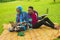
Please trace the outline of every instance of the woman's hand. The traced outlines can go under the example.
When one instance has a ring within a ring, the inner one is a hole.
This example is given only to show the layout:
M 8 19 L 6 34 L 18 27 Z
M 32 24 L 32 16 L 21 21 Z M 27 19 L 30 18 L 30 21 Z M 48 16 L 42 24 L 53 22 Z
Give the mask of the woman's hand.
M 27 29 L 29 29 L 29 25 L 27 25 Z
M 20 23 L 20 22 L 16 24 L 17 25 L 21 24 Z
M 20 23 L 21 22 L 17 23 L 20 24 Z
M 25 22 L 22 22 L 22 24 L 25 24 Z

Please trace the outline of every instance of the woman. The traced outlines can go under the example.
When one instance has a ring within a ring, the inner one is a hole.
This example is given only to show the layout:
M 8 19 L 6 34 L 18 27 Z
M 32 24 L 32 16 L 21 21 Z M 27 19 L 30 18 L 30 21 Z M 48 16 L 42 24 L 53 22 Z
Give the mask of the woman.
M 15 31 L 13 30 L 18 31 L 22 31 L 21 30 L 23 31 L 26 30 L 27 26 L 26 26 L 28 23 L 28 16 L 27 18 L 28 14 L 27 13 L 22 11 L 22 6 L 18 6 L 16 10 L 17 11 L 16 20 L 16 26 L 12 28 L 13 29 L 9 31 Z M 15 29 L 16 27 L 16 30 Z

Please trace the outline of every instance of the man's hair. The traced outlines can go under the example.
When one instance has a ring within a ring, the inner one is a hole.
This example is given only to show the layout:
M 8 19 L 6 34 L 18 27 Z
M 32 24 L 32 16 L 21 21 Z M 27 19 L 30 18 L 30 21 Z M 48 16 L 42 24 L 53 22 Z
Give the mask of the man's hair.
M 33 11 L 33 7 L 31 6 L 28 7 L 31 8 Z

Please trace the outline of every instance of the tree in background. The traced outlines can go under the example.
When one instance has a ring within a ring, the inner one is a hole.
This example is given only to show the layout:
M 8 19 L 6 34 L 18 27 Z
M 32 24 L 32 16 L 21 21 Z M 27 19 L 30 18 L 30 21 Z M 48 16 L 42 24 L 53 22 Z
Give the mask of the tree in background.
M 39 0 L 34 0 L 35 1 L 41 1 Z M 32 0 L 28 0 L 28 1 L 32 1 Z
M 57 0 L 54 0 L 54 4 L 56 1 Z
M 29 1 L 31 0 L 26 0 Z
M 37 2 L 41 0 L 35 0 Z
M 16 0 L 0 0 L 0 2 L 5 2 L 14 1 Z

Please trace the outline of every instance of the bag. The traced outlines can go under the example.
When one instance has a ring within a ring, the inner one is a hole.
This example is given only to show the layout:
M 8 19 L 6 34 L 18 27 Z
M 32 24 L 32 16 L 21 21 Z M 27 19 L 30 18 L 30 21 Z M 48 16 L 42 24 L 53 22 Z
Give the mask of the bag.
M 26 31 L 26 26 L 21 26 L 19 30 L 22 31 Z
M 18 36 L 24 36 L 24 32 L 18 32 Z

